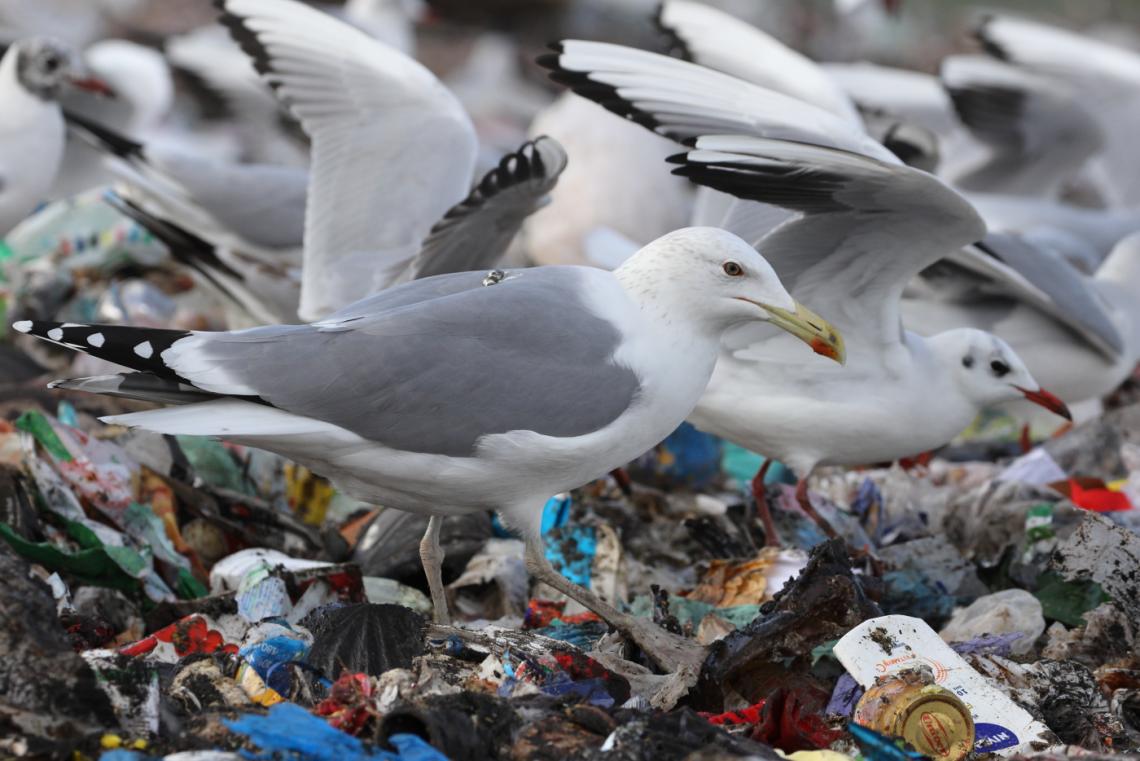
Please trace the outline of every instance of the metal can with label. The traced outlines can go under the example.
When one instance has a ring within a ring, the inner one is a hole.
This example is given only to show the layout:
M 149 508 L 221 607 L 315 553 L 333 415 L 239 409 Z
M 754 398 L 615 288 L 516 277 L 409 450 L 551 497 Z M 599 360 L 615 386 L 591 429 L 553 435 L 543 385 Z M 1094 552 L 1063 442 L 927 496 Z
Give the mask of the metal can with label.
M 967 756 L 973 748 L 975 739 L 975 727 L 969 709 L 956 695 L 935 683 L 928 669 L 916 669 L 896 673 L 870 687 L 856 706 L 853 718 L 855 722 L 890 736 L 903 738 L 917 750 L 937 761 L 959 761 Z

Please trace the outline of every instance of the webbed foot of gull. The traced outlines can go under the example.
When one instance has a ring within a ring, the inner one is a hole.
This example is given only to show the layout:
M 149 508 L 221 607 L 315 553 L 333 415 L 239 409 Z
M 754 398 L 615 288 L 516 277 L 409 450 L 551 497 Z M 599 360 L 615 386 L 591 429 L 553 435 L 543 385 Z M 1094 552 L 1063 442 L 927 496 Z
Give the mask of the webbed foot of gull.
M 764 530 L 766 547 L 781 547 L 781 542 L 772 515 L 765 484 L 765 479 L 771 464 L 772 459 L 765 459 L 751 483 L 751 488 L 756 508 Z
M 621 612 L 592 593 L 568 580 L 554 569 L 546 559 L 541 539 L 533 538 L 526 541 L 525 559 L 528 572 L 535 578 L 582 604 L 635 643 L 657 668 L 664 672 L 674 672 L 685 669 L 695 674 L 707 656 L 706 648 L 685 638 L 666 631 L 652 623 Z
M 442 580 L 442 565 L 444 554 L 440 541 L 440 534 L 443 518 L 439 516 L 430 516 L 427 529 L 420 544 L 420 556 L 427 578 L 433 606 L 433 619 L 436 624 L 450 624 L 450 617 L 446 596 Z

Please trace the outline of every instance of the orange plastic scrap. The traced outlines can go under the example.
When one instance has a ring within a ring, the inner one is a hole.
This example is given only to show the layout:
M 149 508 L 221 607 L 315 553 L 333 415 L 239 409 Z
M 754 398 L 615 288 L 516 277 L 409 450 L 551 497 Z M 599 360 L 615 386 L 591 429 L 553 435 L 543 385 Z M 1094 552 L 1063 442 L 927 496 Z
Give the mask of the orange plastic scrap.
M 370 510 L 356 518 L 350 520 L 339 529 L 339 534 L 343 537 L 350 547 L 355 547 L 360 538 L 363 531 L 371 522 L 374 517 L 378 514 L 379 510 Z
M 802 566 L 803 562 L 785 557 L 779 548 L 764 548 L 753 558 L 745 561 L 713 560 L 697 586 L 684 596 L 691 600 L 708 603 L 720 608 L 760 604 L 770 599 L 782 587 L 790 572 L 794 574 Z
M 176 551 L 189 559 L 194 576 L 201 581 L 207 581 L 209 576 L 208 572 L 195 551 L 186 541 L 182 535 L 177 520 L 177 507 L 173 490 L 161 476 L 142 465 L 139 479 L 138 494 L 140 503 L 149 505 L 153 513 L 162 521 L 167 535 Z

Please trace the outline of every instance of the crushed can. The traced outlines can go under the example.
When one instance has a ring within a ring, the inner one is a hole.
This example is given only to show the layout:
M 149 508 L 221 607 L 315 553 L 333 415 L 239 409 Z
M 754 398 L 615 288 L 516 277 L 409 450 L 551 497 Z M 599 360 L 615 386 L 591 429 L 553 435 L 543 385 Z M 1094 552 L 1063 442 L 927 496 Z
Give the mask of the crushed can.
M 975 726 L 968 707 L 953 693 L 935 683 L 933 675 L 928 669 L 914 669 L 899 672 L 881 680 L 867 690 L 856 706 L 853 718 L 856 723 L 893 737 L 901 737 L 922 754 L 938 761 L 960 761 L 970 753 L 975 744 Z

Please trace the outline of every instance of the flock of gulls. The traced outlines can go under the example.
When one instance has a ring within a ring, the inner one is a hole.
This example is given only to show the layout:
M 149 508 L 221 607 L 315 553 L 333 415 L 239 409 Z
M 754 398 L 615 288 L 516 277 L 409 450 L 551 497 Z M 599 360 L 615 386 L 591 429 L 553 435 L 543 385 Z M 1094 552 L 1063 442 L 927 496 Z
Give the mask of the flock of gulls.
M 816 466 L 878 464 L 936 449 L 960 434 L 983 410 L 1005 405 L 1028 421 L 1027 407 L 1072 419 L 1067 403 L 1084 416 L 1131 374 L 1140 358 L 1140 174 L 1126 113 L 1140 87 L 1140 54 L 1037 22 L 991 15 L 973 28 L 981 53 L 948 57 L 937 76 L 868 64 L 818 64 L 742 20 L 692 0 L 663 0 L 656 17 L 673 55 L 587 40 L 562 40 L 537 61 L 567 92 L 534 119 L 530 140 L 489 162 L 472 117 L 453 91 L 408 53 L 407 42 L 292 0 L 218 0 L 220 27 L 168 46 L 169 59 L 196 62 L 224 81 L 240 55 L 268 88 L 233 75 L 218 86 L 252 91 L 237 118 L 256 122 L 261 163 L 219 161 L 193 141 L 146 140 L 157 98 L 170 98 L 169 81 L 149 75 L 156 52 L 120 49 L 83 57 L 53 40 L 26 38 L 11 43 L 0 65 L 0 228 L 9 233 L 62 181 L 90 171 L 112 171 L 118 183 L 105 200 L 152 232 L 203 285 L 222 295 L 237 330 L 212 332 L 20 319 L 13 329 L 128 368 L 130 372 L 58 381 L 53 386 L 155 402 L 164 406 L 106 419 L 167 434 L 211 436 L 276 452 L 321 473 L 354 498 L 432 516 L 420 548 L 438 621 L 449 620 L 441 578 L 440 524 L 446 516 L 495 509 L 525 540 L 529 573 L 603 616 L 663 668 L 687 657 L 677 637 L 622 612 L 553 571 L 541 546 L 540 519 L 547 498 L 615 470 L 657 444 L 684 421 L 783 463 L 797 473 L 799 504 L 831 532 L 812 507 L 807 482 Z M 286 135 L 299 127 L 308 141 L 307 167 L 272 159 L 302 144 Z M 778 543 L 759 475 L 754 486 L 768 543 Z

